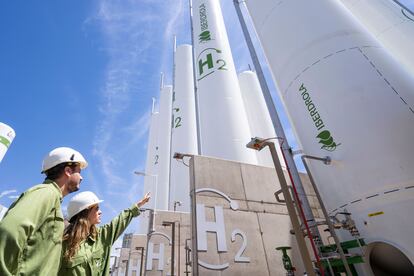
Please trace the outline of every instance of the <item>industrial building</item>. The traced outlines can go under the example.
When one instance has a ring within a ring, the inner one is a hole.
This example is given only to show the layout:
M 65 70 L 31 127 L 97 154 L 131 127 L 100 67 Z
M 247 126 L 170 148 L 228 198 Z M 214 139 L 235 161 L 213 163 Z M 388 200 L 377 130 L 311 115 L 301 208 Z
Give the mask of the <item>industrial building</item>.
M 396 1 L 251 1 L 234 1 L 254 63 L 255 71 L 236 72 L 218 0 L 193 0 L 191 9 L 193 45 L 175 46 L 173 87 L 162 83 L 159 110 L 153 108 L 146 168 L 141 174 L 145 176 L 145 191 L 152 191 L 155 197 L 146 220 L 141 226 L 141 234 L 147 237 L 137 248 L 145 247 L 145 275 L 289 275 L 306 273 L 312 275 L 413 275 L 414 246 L 410 231 L 413 224 L 409 212 L 414 206 L 413 147 L 406 147 L 414 138 L 414 101 L 413 52 L 404 47 L 414 42 L 400 33 L 414 34 L 413 15 Z M 264 52 L 274 81 L 301 148 L 295 151 L 288 145 L 259 63 L 246 24 L 247 19 L 251 22 Z M 300 155 L 307 174 L 298 173 L 293 158 Z M 380 15 L 388 19 L 381 22 Z

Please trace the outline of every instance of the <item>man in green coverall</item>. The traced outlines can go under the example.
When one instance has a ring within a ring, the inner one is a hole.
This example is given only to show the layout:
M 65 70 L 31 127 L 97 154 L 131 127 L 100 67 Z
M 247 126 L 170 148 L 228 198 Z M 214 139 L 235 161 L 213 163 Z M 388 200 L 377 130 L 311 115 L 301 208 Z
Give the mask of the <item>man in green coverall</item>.
M 82 181 L 81 170 L 87 167 L 87 163 L 83 156 L 78 151 L 65 147 L 61 147 L 53 150 L 43 159 L 42 173 L 47 174 L 44 182 L 25 191 L 10 207 L 0 224 L 0 276 L 19 275 L 57 275 L 60 264 L 64 223 L 61 207 L 62 198 L 68 194 L 79 190 L 80 182 Z

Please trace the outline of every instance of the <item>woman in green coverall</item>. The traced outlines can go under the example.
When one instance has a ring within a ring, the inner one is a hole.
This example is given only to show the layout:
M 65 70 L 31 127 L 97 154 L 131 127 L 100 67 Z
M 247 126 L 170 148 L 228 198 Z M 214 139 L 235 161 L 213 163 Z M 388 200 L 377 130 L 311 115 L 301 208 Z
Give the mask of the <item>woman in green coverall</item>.
M 101 211 L 99 209 L 99 203 L 102 202 L 94 193 L 87 191 L 75 195 L 70 201 L 68 205 L 68 218 L 70 223 L 64 231 L 63 240 L 62 262 L 58 275 L 109 275 L 109 266 L 111 246 L 122 233 L 129 224 L 133 218 L 139 215 L 139 208 L 149 201 L 150 197 L 149 192 L 138 202 L 128 209 L 123 211 L 108 224 L 101 227 L 96 227 L 100 222 Z

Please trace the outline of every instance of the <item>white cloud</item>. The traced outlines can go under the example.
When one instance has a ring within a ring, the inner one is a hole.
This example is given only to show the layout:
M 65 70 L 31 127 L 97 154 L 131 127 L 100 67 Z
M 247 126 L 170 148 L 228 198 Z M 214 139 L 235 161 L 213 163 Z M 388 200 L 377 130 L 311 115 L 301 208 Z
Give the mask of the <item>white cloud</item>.
M 185 0 L 176 1 L 171 5 L 162 0 L 140 0 L 118 1 L 103 0 L 98 3 L 97 12 L 85 21 L 85 32 L 89 32 L 87 26 L 96 25 L 102 36 L 102 41 L 101 51 L 107 55 L 108 61 L 100 94 L 101 100 L 98 108 L 101 114 L 96 130 L 95 138 L 93 144 L 93 155 L 95 161 L 90 170 L 90 182 L 93 188 L 114 196 L 118 193 L 124 194 L 124 198 L 128 198 L 129 191 L 137 189 L 136 185 L 130 185 L 130 172 L 124 171 L 129 167 L 136 167 L 145 157 L 141 153 L 144 147 L 138 145 L 144 144 L 148 133 L 150 115 L 151 95 L 157 93 L 159 74 L 161 70 L 172 71 L 172 59 L 173 33 L 182 22 Z M 113 212 L 117 209 L 106 200 L 105 206 Z M 148 98 L 148 103 L 143 100 Z M 117 198 L 123 197 L 119 194 Z
M 15 193 L 18 191 L 16 190 L 7 190 L 0 193 L 0 198 L 1 198 L 6 195 L 13 193 Z M 10 196 L 9 197 L 10 199 Z
M 131 139 L 128 144 L 134 144 L 136 143 L 143 138 L 147 136 L 150 127 L 151 111 L 149 110 L 143 114 L 139 117 L 132 121 L 131 125 L 128 126 L 124 129 L 131 135 Z

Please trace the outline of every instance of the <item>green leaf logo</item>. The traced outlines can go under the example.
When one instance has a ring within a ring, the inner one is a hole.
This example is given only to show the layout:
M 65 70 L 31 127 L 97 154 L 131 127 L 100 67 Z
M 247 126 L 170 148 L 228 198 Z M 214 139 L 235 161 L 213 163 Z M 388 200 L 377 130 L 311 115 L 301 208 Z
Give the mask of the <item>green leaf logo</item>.
M 321 149 L 323 149 L 329 151 L 334 151 L 341 143 L 338 144 L 336 143 L 328 130 L 324 130 L 317 135 L 316 138 L 320 138 L 319 143 L 322 144 Z
M 199 41 L 200 43 L 207 42 L 207 41 L 211 40 L 211 36 L 209 31 L 207 30 L 199 34 Z

